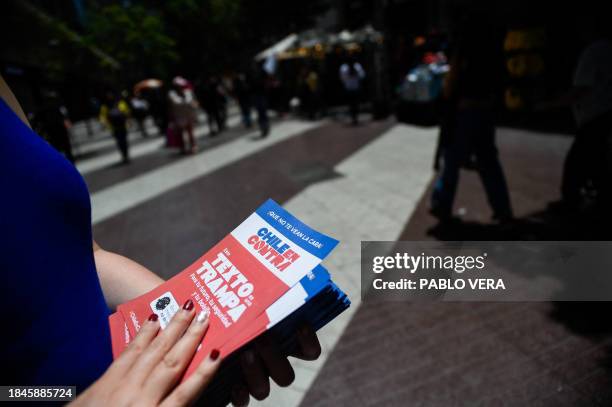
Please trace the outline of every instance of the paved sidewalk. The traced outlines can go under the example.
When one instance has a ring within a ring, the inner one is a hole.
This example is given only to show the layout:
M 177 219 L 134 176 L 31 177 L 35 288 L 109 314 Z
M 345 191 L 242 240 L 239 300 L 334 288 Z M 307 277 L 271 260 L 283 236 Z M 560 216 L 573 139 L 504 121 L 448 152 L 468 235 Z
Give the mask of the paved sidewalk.
M 366 303 L 360 306 L 303 400 L 302 406 L 533 406 L 565 406 L 610 405 L 612 401 L 612 376 L 611 367 L 612 328 L 609 322 L 609 305 L 603 303 Z M 554 239 L 560 230 L 547 227 L 546 205 L 557 198 L 563 159 L 572 138 L 510 129 L 499 129 L 497 136 L 502 157 L 520 230 L 510 231 L 488 225 L 490 213 L 478 176 L 472 172 L 463 172 L 456 204 L 465 213 L 462 223 L 450 229 L 439 228 L 427 212 L 429 193 L 424 194 L 401 236 L 401 240 L 458 239 L 482 240 L 527 239 Z

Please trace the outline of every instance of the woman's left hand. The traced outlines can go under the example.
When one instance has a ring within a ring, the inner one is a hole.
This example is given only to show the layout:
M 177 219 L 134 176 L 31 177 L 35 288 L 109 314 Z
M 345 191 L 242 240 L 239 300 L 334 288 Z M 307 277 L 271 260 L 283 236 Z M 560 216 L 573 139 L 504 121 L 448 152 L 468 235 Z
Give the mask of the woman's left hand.
M 103 375 L 71 404 L 72 407 L 89 406 L 132 406 L 136 405 L 153 406 L 183 406 L 193 403 L 212 379 L 220 364 L 219 351 L 214 349 L 200 364 L 188 378 L 180 382 L 184 372 L 194 355 L 208 327 L 208 313 L 201 312 L 196 317 L 192 300 L 188 300 L 180 311 L 176 313 L 167 327 L 161 332 L 155 313 L 142 326 L 138 334 L 122 354 L 114 361 Z
M 232 403 L 236 406 L 247 406 L 251 395 L 258 400 L 263 400 L 269 395 L 270 389 L 269 377 L 279 386 L 286 387 L 292 383 L 295 377 L 293 369 L 286 355 L 280 352 L 278 344 L 270 334 L 266 334 L 255 340 L 251 348 L 244 351 L 240 354 L 243 375 L 245 382 L 236 385 L 232 392 Z M 315 360 L 320 356 L 321 347 L 315 332 L 309 325 L 302 325 L 295 334 L 298 347 L 296 353 L 289 355 L 304 360 Z

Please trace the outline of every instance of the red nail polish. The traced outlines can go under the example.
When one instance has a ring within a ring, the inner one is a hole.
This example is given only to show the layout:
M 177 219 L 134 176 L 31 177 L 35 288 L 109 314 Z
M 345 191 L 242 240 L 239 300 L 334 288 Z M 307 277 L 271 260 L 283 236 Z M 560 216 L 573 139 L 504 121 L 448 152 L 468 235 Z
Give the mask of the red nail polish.
M 149 321 L 154 322 L 158 320 L 158 315 L 156 314 L 151 314 L 148 319 Z
M 210 359 L 214 361 L 217 360 L 220 355 L 220 351 L 217 349 L 213 349 L 210 354 Z
M 183 309 L 187 311 L 190 311 L 194 308 L 194 304 L 192 300 L 190 299 L 189 299 L 184 303 L 183 308 Z

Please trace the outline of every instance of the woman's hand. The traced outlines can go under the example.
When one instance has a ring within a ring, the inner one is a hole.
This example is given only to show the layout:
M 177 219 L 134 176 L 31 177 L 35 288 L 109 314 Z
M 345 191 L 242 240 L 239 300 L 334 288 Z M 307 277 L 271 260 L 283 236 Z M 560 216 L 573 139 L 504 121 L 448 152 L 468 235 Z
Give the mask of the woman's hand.
M 211 380 L 220 364 L 219 351 L 214 350 L 183 383 L 179 382 L 207 330 L 209 322 L 208 314 L 202 311 L 195 318 L 194 303 L 189 299 L 180 311 L 176 313 L 169 325 L 158 335 L 160 327 L 155 314 L 145 323 L 131 344 L 111 365 L 106 373 L 73 402 L 72 406 L 126 406 L 131 405 L 160 406 L 183 406 L 193 402 Z
M 281 352 L 277 342 L 269 332 L 255 340 L 252 347 L 242 352 L 240 356 L 244 383 L 237 384 L 232 390 L 232 403 L 236 406 L 247 406 L 251 395 L 258 400 L 263 400 L 269 395 L 270 389 L 269 377 L 273 379 L 276 384 L 282 387 L 287 387 L 293 382 L 295 375 L 292 367 L 286 355 Z M 308 325 L 302 325 L 295 334 L 297 348 L 295 353 L 290 355 L 303 360 L 315 360 L 320 356 L 321 348 L 315 331 Z

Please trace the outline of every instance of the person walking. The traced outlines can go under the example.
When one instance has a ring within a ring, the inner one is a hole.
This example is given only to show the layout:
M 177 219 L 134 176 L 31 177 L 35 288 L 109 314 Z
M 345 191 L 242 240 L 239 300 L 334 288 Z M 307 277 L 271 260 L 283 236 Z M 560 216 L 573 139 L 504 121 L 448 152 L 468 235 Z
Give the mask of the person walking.
M 122 163 L 126 164 L 130 162 L 129 151 L 129 145 L 127 127 L 127 121 L 130 115 L 130 110 L 126 101 L 118 97 L 112 92 L 108 92 L 106 95 L 106 103 L 101 106 L 99 118 L 102 123 L 108 128 L 110 129 L 116 142 L 122 157 Z
M 501 49 L 501 45 L 495 42 L 495 36 L 485 27 L 482 19 L 467 19 L 459 32 L 456 48 L 451 58 L 451 68 L 444 85 L 444 96 L 448 104 L 447 132 L 446 141 L 442 152 L 443 160 L 442 169 L 435 183 L 431 199 L 431 213 L 442 221 L 449 220 L 452 216 L 452 208 L 459 179 L 460 168 L 473 155 L 476 160 L 476 168 L 482 180 L 489 203 L 493 210 L 493 218 L 500 222 L 507 222 L 513 218 L 507 185 L 495 143 L 494 109 L 496 104 L 501 71 L 501 59 L 495 58 L 496 50 Z
M 269 135 L 270 129 L 270 124 L 267 111 L 268 109 L 268 83 L 269 75 L 261 66 L 256 66 L 253 70 L 250 80 L 250 88 L 252 89 L 253 97 L 253 102 L 257 115 L 261 138 L 265 138 Z
M 251 128 L 252 126 L 251 112 L 252 106 L 252 95 L 251 90 L 244 74 L 240 73 L 241 74 L 236 75 L 233 82 L 233 92 L 234 96 L 238 102 L 241 113 L 242 124 L 247 128 Z
M 608 211 L 612 202 L 612 188 L 610 184 L 612 177 L 612 42 L 610 38 L 600 37 L 595 40 L 585 49 L 580 58 L 574 75 L 573 86 L 571 93 L 572 106 L 576 123 L 578 127 L 576 137 L 567 155 L 564 166 L 561 190 L 563 203 L 571 210 L 579 209 L 582 199 L 583 189 L 589 178 L 598 191 L 600 207 Z
M 172 88 L 168 94 L 170 114 L 174 135 L 178 138 L 181 151 L 185 153 L 185 143 L 183 134 L 187 132 L 187 136 L 189 143 L 189 152 L 193 153 L 197 152 L 197 144 L 193 132 L 193 128 L 196 118 L 196 110 L 197 102 L 194 97 L 193 92 L 189 86 L 188 82 L 184 79 L 180 77 L 175 77 L 172 83 Z
M 305 82 L 308 89 L 308 94 L 309 98 L 306 110 L 310 120 L 316 119 L 319 113 L 320 109 L 320 82 L 319 75 L 315 67 L 311 66 L 308 70 L 305 78 Z
M 353 60 L 350 60 L 341 65 L 339 72 L 341 80 L 344 88 L 346 100 L 349 106 L 350 117 L 353 125 L 358 125 L 359 106 L 361 91 L 361 85 L 362 81 L 365 77 L 365 72 L 361 64 Z
M 223 108 L 223 97 L 220 93 L 219 85 L 215 77 L 211 77 L 206 80 L 201 81 L 197 84 L 196 89 L 197 95 L 202 107 L 206 113 L 209 129 L 210 136 L 213 137 L 217 135 L 223 131 L 225 124 L 222 112 Z

